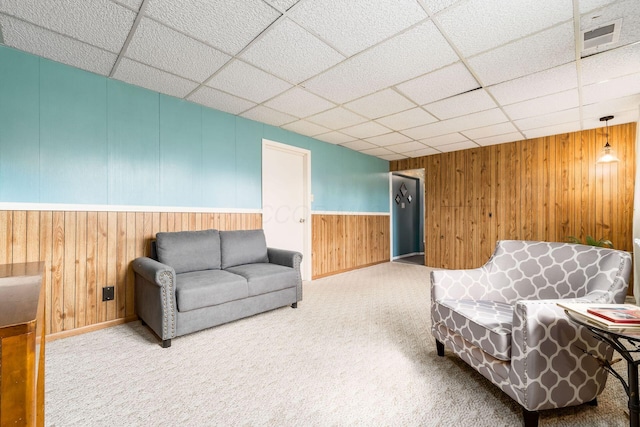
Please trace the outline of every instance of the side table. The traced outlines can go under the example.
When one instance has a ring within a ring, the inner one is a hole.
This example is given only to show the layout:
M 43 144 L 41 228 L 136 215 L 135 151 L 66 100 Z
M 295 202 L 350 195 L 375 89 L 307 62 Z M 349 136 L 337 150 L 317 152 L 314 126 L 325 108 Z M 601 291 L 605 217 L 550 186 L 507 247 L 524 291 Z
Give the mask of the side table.
M 577 318 L 566 310 L 565 313 L 570 320 L 585 327 L 597 338 L 607 343 L 627 361 L 627 381 L 617 372 L 613 369 L 611 363 L 598 357 L 599 362 L 614 376 L 620 380 L 628 397 L 628 404 L 631 427 L 640 427 L 640 408 L 638 374 L 638 366 L 640 363 L 640 327 L 637 331 L 623 330 L 612 330 L 600 327 Z

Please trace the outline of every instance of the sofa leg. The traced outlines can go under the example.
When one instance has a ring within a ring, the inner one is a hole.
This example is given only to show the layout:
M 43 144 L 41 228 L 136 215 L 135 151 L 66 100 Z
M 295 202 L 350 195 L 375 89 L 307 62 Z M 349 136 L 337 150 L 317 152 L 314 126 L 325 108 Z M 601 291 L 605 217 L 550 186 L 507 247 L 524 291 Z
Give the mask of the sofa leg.
M 524 408 L 523 409 L 523 426 L 526 427 L 538 427 L 539 416 L 539 412 L 537 411 L 529 411 Z
M 169 340 L 162 340 L 162 348 L 167 348 L 171 347 L 171 339 L 167 339 Z
M 298 305 L 296 301 L 295 303 L 291 304 L 291 308 L 295 308 L 293 309 L 297 308 Z
M 443 357 L 444 355 L 444 344 L 441 342 L 437 340 L 436 339 L 436 344 L 437 352 L 438 356 Z

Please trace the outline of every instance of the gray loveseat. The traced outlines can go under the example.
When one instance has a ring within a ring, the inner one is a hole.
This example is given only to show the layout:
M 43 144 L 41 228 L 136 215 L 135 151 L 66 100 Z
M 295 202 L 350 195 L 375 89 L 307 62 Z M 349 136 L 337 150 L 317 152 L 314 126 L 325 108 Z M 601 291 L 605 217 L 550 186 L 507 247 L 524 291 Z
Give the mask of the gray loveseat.
M 132 265 L 135 276 L 135 296 L 137 316 L 161 338 L 163 347 L 170 347 L 172 338 L 291 304 L 294 309 L 302 298 L 302 282 L 300 268 L 302 257 L 301 253 L 267 247 L 263 230 L 222 231 L 214 230 L 166 232 L 157 233 L 156 241 L 152 243 L 151 257 L 141 257 L 134 260 Z
M 440 270 L 431 272 L 431 307 L 432 333 L 436 340 L 438 356 L 444 356 L 444 347 L 448 348 L 522 406 L 524 426 L 538 426 L 538 410 L 567 407 L 589 402 L 594 403 L 606 384 L 607 372 L 596 357 L 611 360 L 612 348 L 593 337 L 587 329 L 570 322 L 556 302 L 621 303 L 625 300 L 631 268 L 631 257 L 627 252 L 574 244 L 511 240 L 498 242 L 494 253 L 488 262 L 480 268 L 464 270 Z

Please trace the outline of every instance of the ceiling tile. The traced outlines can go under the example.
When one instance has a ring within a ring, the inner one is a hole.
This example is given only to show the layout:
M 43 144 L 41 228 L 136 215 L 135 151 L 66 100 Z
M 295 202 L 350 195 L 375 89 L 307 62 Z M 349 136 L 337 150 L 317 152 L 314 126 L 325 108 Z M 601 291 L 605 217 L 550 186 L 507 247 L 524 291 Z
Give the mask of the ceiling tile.
M 394 154 L 393 152 L 385 148 L 380 147 L 378 148 L 369 149 L 361 151 L 364 154 L 375 156 L 388 155 Z
M 266 102 L 265 105 L 274 109 L 299 117 L 306 117 L 331 108 L 336 106 L 332 103 L 298 87 L 293 87 L 292 89 Z
M 438 151 L 443 152 L 450 152 L 468 149 L 476 148 L 480 147 L 475 143 L 471 141 L 465 141 L 467 142 L 462 142 L 445 145 L 439 146 L 437 148 Z
M 509 134 L 498 135 L 482 138 L 474 138 L 473 141 L 482 146 L 495 145 L 509 142 L 520 141 L 524 139 L 522 134 L 518 132 L 508 133 Z
M 374 145 L 365 141 L 360 140 L 356 140 L 356 141 L 349 142 L 342 144 L 341 145 L 341 146 L 354 150 L 359 151 L 371 149 L 375 148 L 379 148 Z
M 118 53 L 122 47 L 134 22 L 136 15 L 133 11 L 107 0 L 87 0 L 83 1 L 71 0 L 2 0 L 0 4 L 0 11 L 5 13 L 73 38 L 113 52 Z
M 389 132 L 389 129 L 385 127 L 374 122 L 368 122 L 361 124 L 340 130 L 346 134 L 358 138 L 368 138 L 379 135 L 384 134 Z
M 425 145 L 417 141 L 411 141 L 409 142 L 385 147 L 394 152 L 400 153 L 404 153 L 412 151 L 421 150 L 427 148 Z
M 636 0 L 628 0 L 624 1 L 620 1 L 596 12 L 583 15 L 580 22 L 581 31 L 586 31 L 598 28 L 619 19 L 623 20 L 618 41 L 602 47 L 607 50 L 639 41 L 640 39 L 640 3 Z
M 407 152 L 402 154 L 408 155 L 410 158 L 421 157 L 437 154 L 441 153 L 437 150 L 429 147 L 426 148 L 414 151 Z
M 579 107 L 579 95 L 577 89 L 571 90 L 541 97 L 503 107 L 505 111 L 513 121 L 514 120 L 538 116 L 557 111 L 561 111 L 577 107 Z
M 401 130 L 437 121 L 438 120 L 421 108 L 414 108 L 412 109 L 378 119 L 376 121 L 394 130 Z
M 317 135 L 326 133 L 330 130 L 322 126 L 304 120 L 300 120 L 282 126 L 282 128 L 304 135 L 313 137 Z
M 422 105 L 463 93 L 480 87 L 476 80 L 462 62 L 458 62 L 433 72 L 398 85 L 398 89 L 417 104 Z
M 581 125 L 579 121 L 551 126 L 523 131 L 527 139 L 537 138 L 552 135 L 558 135 L 566 133 L 575 132 L 581 130 Z
M 273 6 L 279 10 L 283 12 L 289 9 L 299 1 L 300 0 L 264 0 L 266 1 Z
M 452 134 L 443 135 L 436 137 L 429 138 L 419 141 L 431 147 L 438 147 L 442 145 L 446 145 L 455 143 L 465 142 L 469 140 L 463 135 L 459 133 L 450 133 Z
M 500 109 L 494 109 L 459 117 L 404 130 L 403 129 L 402 133 L 414 139 L 419 140 L 440 136 L 475 128 L 506 122 L 508 119 Z
M 415 104 L 399 93 L 391 89 L 386 89 L 379 92 L 375 93 L 345 104 L 345 107 L 368 118 L 373 119 L 402 111 L 415 107 Z
M 636 94 L 640 92 L 640 73 L 634 74 L 619 78 L 605 81 L 601 83 L 585 86 L 583 89 L 583 102 L 585 105 L 621 97 L 624 97 Z
M 212 78 L 206 82 L 206 85 L 249 100 L 259 103 L 271 98 L 285 91 L 291 87 L 290 84 L 255 67 L 238 60 L 233 60 Z
M 232 2 L 224 0 L 149 0 L 146 10 L 147 15 L 167 25 L 223 51 L 229 54 L 236 54 L 278 18 L 281 14 L 261 0 L 245 0 L 241 2 Z
M 416 77 L 458 60 L 457 56 L 432 22 L 428 21 L 415 27 L 360 54 L 350 58 L 331 69 L 307 81 L 304 86 L 314 92 L 338 103 L 344 103 L 349 101 Z
M 402 159 L 409 158 L 405 155 L 399 154 L 392 154 L 390 155 L 382 155 L 377 157 L 381 157 L 379 158 L 389 161 L 400 160 Z
M 563 124 L 570 122 L 576 122 L 580 120 L 580 108 L 571 108 L 573 109 L 555 112 L 525 119 L 515 120 L 514 123 L 519 129 L 524 130 L 534 129 L 551 125 Z
M 391 132 L 393 133 L 389 133 L 372 137 L 366 138 L 366 142 L 367 141 L 379 146 L 387 146 L 401 143 L 411 141 L 411 139 L 406 136 L 396 132 Z
M 114 2 L 129 8 L 132 9 L 137 12 L 140 8 L 142 4 L 143 0 L 111 0 L 114 1 Z
M 607 5 L 615 2 L 619 0 L 580 0 L 579 5 L 579 12 L 582 14 L 586 13 Z
M 309 78 L 327 69 L 346 58 L 317 38 L 288 19 L 283 19 L 267 30 L 265 34 L 249 46 L 241 55 L 243 59 L 291 83 L 296 84 Z
M 488 87 L 487 91 L 491 93 L 500 104 L 505 105 L 514 103 L 576 88 L 578 84 L 576 66 L 575 62 L 574 62 L 512 80 Z
M 633 108 L 635 109 L 624 111 L 617 111 L 615 115 L 614 119 L 609 120 L 609 126 L 621 124 L 626 123 L 637 122 L 640 118 L 640 114 L 638 108 Z M 603 122 L 598 119 L 601 117 L 593 117 L 591 118 L 585 118 L 583 121 L 583 129 L 590 129 L 603 127 Z
M 513 79 L 571 62 L 575 59 L 575 41 L 572 23 L 567 23 L 544 31 L 469 59 L 470 66 L 477 74 L 482 83 L 487 86 Z
M 341 107 L 339 107 L 322 112 L 313 116 L 308 117 L 307 120 L 314 123 L 319 124 L 328 128 L 335 130 L 365 122 L 367 119 Z
M 340 132 L 336 131 L 332 131 L 324 134 L 316 135 L 315 138 L 320 140 L 326 142 L 333 144 L 340 144 L 351 141 L 355 140 L 355 138 L 344 134 Z
M 117 58 L 115 54 L 76 40 L 63 36 L 42 28 L 4 15 L 0 15 L 0 26 L 5 45 L 59 62 L 105 76 L 109 75 Z
M 625 111 L 634 109 L 637 111 L 640 105 L 640 93 L 638 94 L 626 97 L 603 101 L 598 103 L 583 106 L 583 119 L 593 118 L 597 118 L 609 115 L 616 115 L 614 120 L 618 120 L 616 113 L 620 111 Z M 609 123 L 613 123 L 612 119 Z
M 427 8 L 430 13 L 434 14 L 443 10 L 459 1 L 460 0 L 423 0 L 423 2 Z
M 297 120 L 297 118 L 293 116 L 259 105 L 245 112 L 240 115 L 246 118 L 275 126 L 280 126 Z
M 120 80 L 158 92 L 177 97 L 183 98 L 197 87 L 197 83 L 170 74 L 126 58 L 122 58 L 114 74 L 114 78 Z
M 149 19 L 143 17 L 126 51 L 126 56 L 137 61 L 194 81 L 203 82 L 228 61 L 232 58 L 219 51 Z
M 620 77 L 640 71 L 640 43 L 631 45 L 622 47 L 587 57 L 581 60 L 582 70 L 581 80 L 583 85 L 599 83 L 614 78 Z
M 524 0 L 504 2 L 500 1 L 470 0 L 450 8 L 435 18 L 456 47 L 466 56 L 473 55 L 504 44 L 542 30 L 573 18 L 572 0 Z
M 442 120 L 491 109 L 498 107 L 489 94 L 484 89 L 480 89 L 458 95 L 429 104 L 424 107 L 429 113 Z
M 510 122 L 506 122 L 500 124 L 472 129 L 461 132 L 468 138 L 474 140 L 477 142 L 479 138 L 493 137 L 493 136 L 509 134 L 509 133 L 518 132 L 514 125 Z
M 370 0 L 352 0 L 348 1 L 334 0 L 315 0 L 313 1 L 301 1 L 289 11 L 289 16 L 303 26 L 310 29 L 346 55 L 351 56 L 405 29 L 428 16 L 415 0 L 377 0 L 372 8 Z
M 200 88 L 188 97 L 188 100 L 216 109 L 236 115 L 255 106 L 255 104 L 249 101 L 242 99 L 236 97 L 202 85 Z

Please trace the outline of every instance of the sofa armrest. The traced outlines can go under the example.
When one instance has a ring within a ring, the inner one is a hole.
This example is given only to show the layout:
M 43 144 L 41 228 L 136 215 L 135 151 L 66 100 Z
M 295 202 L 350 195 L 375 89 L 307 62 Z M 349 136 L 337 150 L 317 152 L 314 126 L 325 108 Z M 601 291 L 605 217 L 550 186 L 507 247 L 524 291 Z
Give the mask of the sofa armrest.
M 302 300 L 302 283 L 301 270 L 302 254 L 295 251 L 273 248 L 267 248 L 268 259 L 270 263 L 284 266 L 292 268 L 297 271 L 296 300 L 297 302 Z
M 132 262 L 132 266 L 135 276 L 135 293 L 136 313 L 163 341 L 173 339 L 176 335 L 176 316 L 177 308 L 175 292 L 176 276 L 173 268 L 147 257 L 139 257 Z
M 611 360 L 613 350 L 607 344 L 597 339 L 585 328 L 570 321 L 565 314 L 563 309 L 557 306 L 557 302 L 582 302 L 582 299 L 542 300 L 525 300 L 516 302 L 513 315 L 511 362 L 509 381 L 514 388 L 523 394 L 522 399 L 527 410 L 533 411 L 575 405 L 591 401 L 603 391 L 606 384 L 607 372 L 602 366 L 599 359 Z

